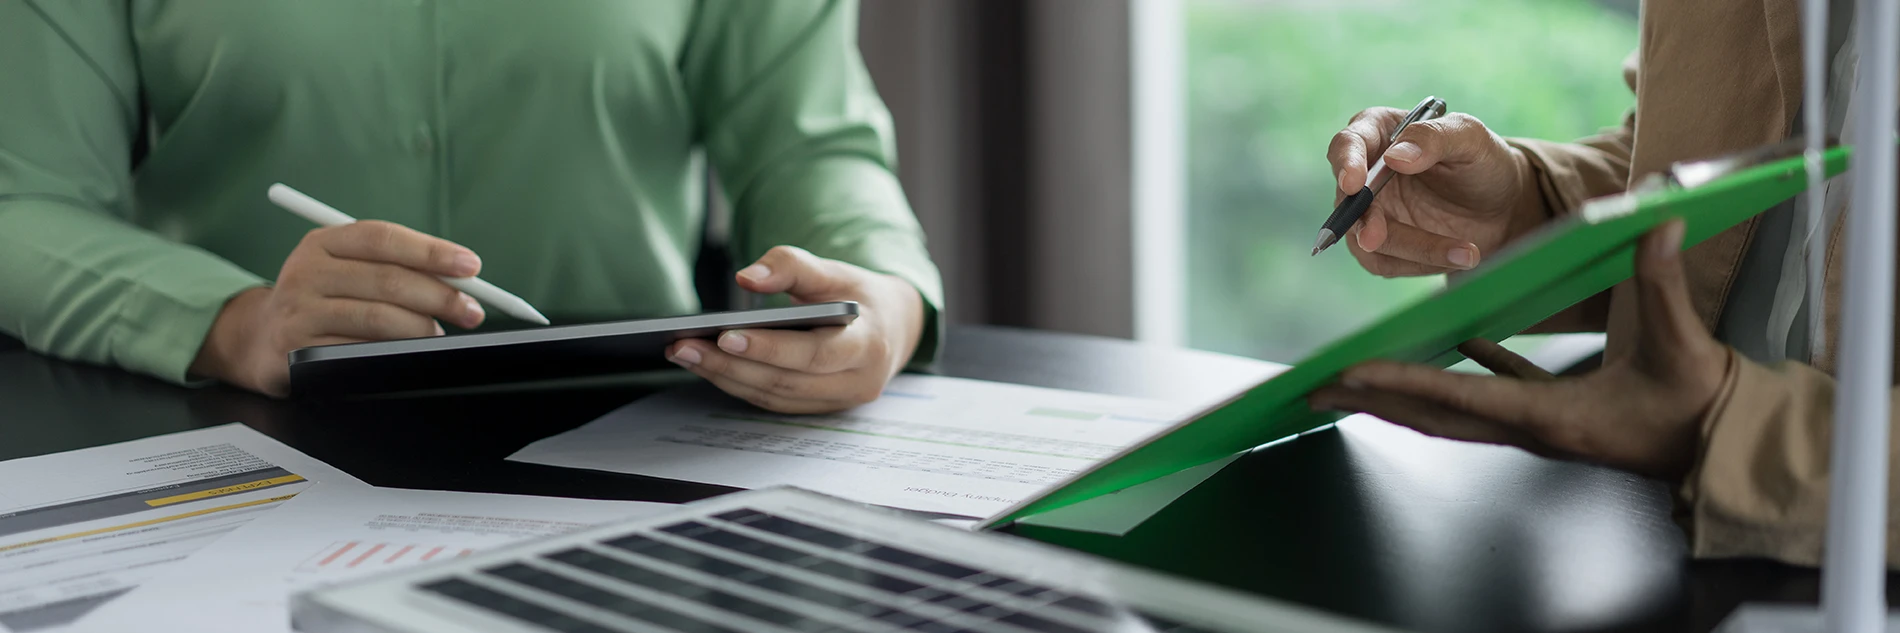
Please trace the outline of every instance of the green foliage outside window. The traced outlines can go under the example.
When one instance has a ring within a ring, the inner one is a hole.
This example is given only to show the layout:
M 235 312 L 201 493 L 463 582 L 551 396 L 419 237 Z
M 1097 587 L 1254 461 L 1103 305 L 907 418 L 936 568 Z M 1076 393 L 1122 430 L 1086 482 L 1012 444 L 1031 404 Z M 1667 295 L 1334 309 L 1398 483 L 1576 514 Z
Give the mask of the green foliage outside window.
M 1441 286 L 1441 278 L 1386 280 L 1363 272 L 1342 245 L 1316 258 L 1308 257 L 1314 233 L 1332 207 L 1335 183 L 1324 155 L 1331 138 L 1359 109 L 1377 105 L 1408 108 L 1430 93 L 1447 100 L 1453 110 L 1473 114 L 1502 135 L 1571 140 L 1617 123 L 1635 100 L 1622 80 L 1622 62 L 1636 46 L 1635 16 L 1590 0 L 1187 0 L 1188 143 L 1188 341 L 1193 347 L 1287 362 Z

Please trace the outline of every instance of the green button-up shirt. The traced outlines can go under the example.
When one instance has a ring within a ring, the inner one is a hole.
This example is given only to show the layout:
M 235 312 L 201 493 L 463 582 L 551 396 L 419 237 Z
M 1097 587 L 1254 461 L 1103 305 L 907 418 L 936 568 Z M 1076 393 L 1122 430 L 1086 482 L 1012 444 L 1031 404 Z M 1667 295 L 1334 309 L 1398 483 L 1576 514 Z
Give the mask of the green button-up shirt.
M 781 243 L 904 278 L 917 287 L 934 317 L 942 286 L 895 177 L 892 126 L 855 46 L 856 3 L 848 0 L 190 0 L 13 0 L 0 3 L 0 250 L 0 327 L 49 355 L 120 366 L 180 382 L 225 300 L 273 277 L 310 224 L 267 203 L 267 185 L 281 181 L 358 217 L 392 221 L 469 246 L 485 260 L 482 276 L 560 320 L 602 320 L 696 312 L 692 271 L 703 225 L 703 171 L 709 162 L 734 208 L 733 257 L 743 264 Z M 934 318 L 919 353 L 935 351 Z

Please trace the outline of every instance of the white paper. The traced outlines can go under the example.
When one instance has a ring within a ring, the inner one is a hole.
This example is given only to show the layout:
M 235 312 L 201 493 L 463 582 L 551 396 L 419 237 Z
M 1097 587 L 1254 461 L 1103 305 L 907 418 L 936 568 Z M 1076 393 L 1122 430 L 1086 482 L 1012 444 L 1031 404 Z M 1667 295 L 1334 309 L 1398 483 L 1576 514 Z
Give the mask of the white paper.
M 339 487 L 364 486 L 361 481 L 238 423 L 80 450 L 0 462 L 0 630 L 41 631 L 57 629 L 162 572 L 224 534 L 281 505 L 283 501 L 320 481 Z
M 1163 429 L 1192 411 L 1189 404 L 942 377 L 905 375 L 892 380 L 881 399 L 839 415 L 797 416 L 771 414 L 702 386 L 668 392 L 634 402 L 580 428 L 530 444 L 509 460 L 628 473 L 749 488 L 787 484 L 867 503 L 974 518 L 988 517 Z
M 272 513 L 232 533 L 146 585 L 90 615 L 74 628 L 79 631 L 191 631 L 195 633 L 265 633 L 290 631 L 287 597 L 297 591 L 422 562 L 447 560 L 483 549 L 523 540 L 569 532 L 596 524 L 657 514 L 678 507 L 670 504 L 322 485 L 306 493 Z

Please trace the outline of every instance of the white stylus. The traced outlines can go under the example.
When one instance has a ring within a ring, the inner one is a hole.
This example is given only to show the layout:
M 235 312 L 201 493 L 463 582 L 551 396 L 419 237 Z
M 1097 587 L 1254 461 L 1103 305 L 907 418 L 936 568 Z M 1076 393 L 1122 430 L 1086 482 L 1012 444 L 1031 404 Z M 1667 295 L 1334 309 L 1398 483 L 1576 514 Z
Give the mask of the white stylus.
M 477 277 L 458 278 L 441 277 L 442 281 L 482 303 L 498 309 L 505 313 L 522 320 L 547 326 L 551 322 L 524 300 Z M 281 183 L 270 185 L 267 193 L 269 201 L 297 215 L 324 227 L 332 227 L 355 223 L 356 219 L 326 204 Z

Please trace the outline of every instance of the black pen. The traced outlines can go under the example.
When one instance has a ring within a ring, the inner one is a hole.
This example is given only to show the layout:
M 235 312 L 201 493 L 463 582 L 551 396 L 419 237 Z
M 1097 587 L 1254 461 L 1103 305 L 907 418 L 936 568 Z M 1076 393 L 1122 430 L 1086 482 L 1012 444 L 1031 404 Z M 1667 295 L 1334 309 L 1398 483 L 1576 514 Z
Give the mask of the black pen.
M 1315 256 L 1337 242 L 1368 210 L 1375 196 L 1391 178 L 1393 174 L 1386 166 L 1382 155 L 1367 172 L 1366 183 L 1361 190 L 1345 198 L 1325 222 L 1319 232 L 1311 254 Z M 1390 147 L 1404 129 L 1414 123 L 1442 117 L 1448 111 L 1446 102 L 1433 96 L 1428 96 L 1417 105 L 1399 124 L 1387 139 L 1386 147 Z

